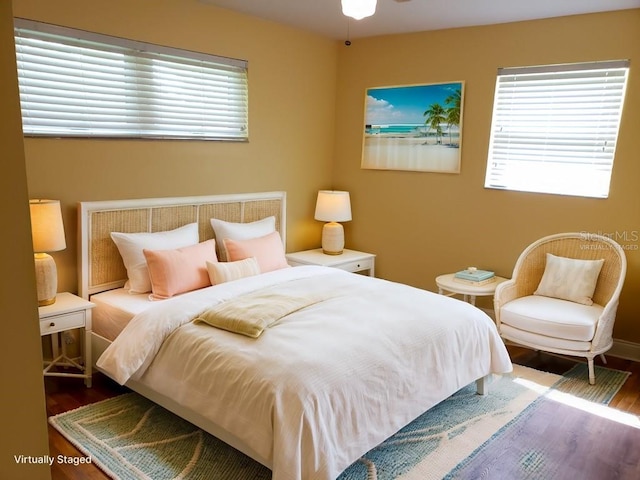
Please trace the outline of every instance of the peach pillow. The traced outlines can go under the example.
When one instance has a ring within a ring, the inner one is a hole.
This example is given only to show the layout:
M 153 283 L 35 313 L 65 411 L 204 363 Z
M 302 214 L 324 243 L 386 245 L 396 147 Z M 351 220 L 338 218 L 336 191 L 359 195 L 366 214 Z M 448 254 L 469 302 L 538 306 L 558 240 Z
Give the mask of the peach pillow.
M 172 250 L 142 250 L 147 262 L 152 288 L 152 293 L 149 297 L 153 300 L 166 299 L 178 294 L 206 287 L 211 285 L 207 268 L 207 262 L 217 262 L 215 250 L 215 240 L 212 239 L 198 244 Z
M 224 239 L 224 243 L 227 253 L 227 259 L 230 261 L 237 261 L 252 257 L 255 257 L 260 268 L 260 272 L 263 273 L 283 268 L 288 267 L 285 255 L 284 248 L 281 238 L 277 231 L 261 237 L 244 240 L 240 240 Z
M 211 218 L 210 222 L 215 234 L 219 251 L 219 257 L 220 261 L 224 262 L 228 260 L 224 245 L 224 239 L 243 240 L 260 237 L 276 231 L 276 221 L 275 216 L 271 216 L 252 222 L 244 223 L 230 222 L 215 218 Z

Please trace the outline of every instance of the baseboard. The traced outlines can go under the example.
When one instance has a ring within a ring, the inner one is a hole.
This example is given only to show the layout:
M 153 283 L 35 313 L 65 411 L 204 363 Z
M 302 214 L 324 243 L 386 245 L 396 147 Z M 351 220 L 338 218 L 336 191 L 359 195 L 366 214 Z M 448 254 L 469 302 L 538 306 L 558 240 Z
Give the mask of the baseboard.
M 614 339 L 612 348 L 606 352 L 606 356 L 612 356 L 638 362 L 640 362 L 640 344 L 618 339 Z M 495 318 L 494 310 L 490 309 L 480 308 L 494 320 Z
M 640 362 L 640 344 L 621 340 L 614 339 L 613 347 L 605 354 L 612 356 L 629 360 Z

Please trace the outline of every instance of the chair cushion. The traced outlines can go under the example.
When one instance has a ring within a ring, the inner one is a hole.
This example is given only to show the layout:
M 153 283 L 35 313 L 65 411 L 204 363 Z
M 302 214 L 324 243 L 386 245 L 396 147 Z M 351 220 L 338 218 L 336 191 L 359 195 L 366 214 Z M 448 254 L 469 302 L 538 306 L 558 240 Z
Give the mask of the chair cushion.
M 603 311 L 603 307 L 596 304 L 589 306 L 559 299 L 533 295 L 519 298 L 505 304 L 500 310 L 500 322 L 522 331 L 538 334 L 553 338 L 580 341 L 589 341 L 593 338 L 598 320 Z
M 580 355 L 591 350 L 592 343 L 590 342 L 561 339 L 533 333 L 517 329 L 508 325 L 502 324 L 500 330 L 500 336 L 505 340 L 513 342 L 517 344 L 527 346 L 538 350 L 551 351 L 559 353 L 566 353 L 573 352 Z

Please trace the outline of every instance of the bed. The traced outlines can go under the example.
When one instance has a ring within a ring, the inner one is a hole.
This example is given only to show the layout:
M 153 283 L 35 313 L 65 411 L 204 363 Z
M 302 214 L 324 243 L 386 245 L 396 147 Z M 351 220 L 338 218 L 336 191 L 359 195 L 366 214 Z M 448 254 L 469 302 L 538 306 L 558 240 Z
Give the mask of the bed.
M 200 243 L 213 239 L 219 247 L 223 240 L 215 237 L 210 218 L 236 223 L 251 223 L 273 216 L 283 252 L 286 244 L 286 192 L 262 193 L 79 203 L 79 294 L 97 303 L 93 313 L 92 354 L 98 370 L 214 435 L 272 470 L 274 480 L 332 480 L 362 455 L 428 409 L 475 380 L 480 394 L 485 394 L 490 374 L 510 372 L 510 359 L 491 319 L 482 311 L 466 303 L 409 286 L 326 267 L 306 266 L 275 269 L 153 302 L 147 294 L 132 295 L 122 290 L 129 278 L 120 253 L 110 237 L 112 232 L 161 232 L 196 223 Z M 259 316 L 291 301 L 294 306 L 262 329 L 256 339 L 202 321 L 203 313 L 235 305 L 234 313 L 259 308 Z

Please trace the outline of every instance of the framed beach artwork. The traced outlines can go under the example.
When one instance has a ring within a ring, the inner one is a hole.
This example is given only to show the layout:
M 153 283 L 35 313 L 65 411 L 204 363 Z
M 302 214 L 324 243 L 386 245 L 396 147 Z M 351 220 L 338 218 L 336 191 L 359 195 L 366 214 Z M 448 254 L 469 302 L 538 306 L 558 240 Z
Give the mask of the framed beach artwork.
M 464 82 L 446 83 L 370 88 L 366 92 L 366 105 L 362 160 L 361 167 L 365 169 L 396 170 L 453 173 L 459 173 L 460 169 L 464 86 Z

